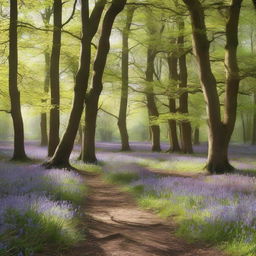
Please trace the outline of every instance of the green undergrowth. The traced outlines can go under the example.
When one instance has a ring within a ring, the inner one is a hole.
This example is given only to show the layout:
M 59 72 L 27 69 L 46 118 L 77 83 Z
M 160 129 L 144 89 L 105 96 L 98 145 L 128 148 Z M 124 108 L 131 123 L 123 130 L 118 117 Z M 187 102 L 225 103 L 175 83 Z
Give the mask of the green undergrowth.
M 196 174 L 207 173 L 204 169 L 205 164 L 199 162 L 183 161 L 174 160 L 176 161 L 170 161 L 163 159 L 152 160 L 146 159 L 141 159 L 138 163 L 142 166 L 152 169 L 155 169 L 164 171 L 170 173 L 178 173 Z
M 21 214 L 14 210 L 9 210 L 6 214 L 6 223 L 10 223 L 10 225 L 15 225 L 15 230 L 6 233 L 0 237 L 1 242 L 8 241 L 8 250 L 4 249 L 5 248 L 0 249 L 0 255 L 3 256 L 17 255 L 22 256 L 30 256 L 34 255 L 34 252 L 57 251 L 61 252 L 80 241 L 84 239 L 83 230 L 78 228 L 79 220 L 74 218 L 69 220 L 51 215 L 51 216 L 36 212 L 32 210 L 28 211 L 24 214 Z

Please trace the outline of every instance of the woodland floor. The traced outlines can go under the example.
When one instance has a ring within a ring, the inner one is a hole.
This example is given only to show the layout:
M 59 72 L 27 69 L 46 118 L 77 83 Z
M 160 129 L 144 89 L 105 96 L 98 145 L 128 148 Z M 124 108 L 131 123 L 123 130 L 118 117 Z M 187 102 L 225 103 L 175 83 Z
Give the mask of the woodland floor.
M 97 174 L 81 172 L 84 177 L 89 190 L 88 194 L 83 205 L 83 210 L 85 214 L 80 227 L 87 230 L 87 235 L 86 240 L 67 252 L 58 256 L 131 256 L 151 256 L 155 255 L 172 256 L 220 256 L 224 254 L 216 249 L 200 243 L 194 244 L 190 244 L 175 235 L 177 228 L 172 217 L 165 219 L 159 217 L 150 211 L 140 209 L 132 195 L 124 191 L 118 186 L 109 184 L 104 180 L 101 174 Z M 113 144 L 100 144 L 98 156 L 101 161 L 104 161 L 103 171 L 122 169 L 129 170 L 148 168 L 136 163 L 136 157 L 143 158 L 151 158 L 156 157 L 170 160 L 174 155 L 145 152 L 144 150 L 148 148 L 148 145 L 144 144 L 135 148 L 138 152 L 124 153 L 118 152 L 118 147 Z M 234 147 L 231 152 L 235 159 L 241 156 L 241 152 L 245 154 L 251 155 L 255 148 L 239 148 Z M 197 147 L 197 153 L 200 158 L 205 152 L 205 147 Z M 39 256 L 52 256 L 53 254 L 44 253 Z M 8 151 L 9 145 L 1 148 Z M 188 174 L 184 173 L 181 175 L 185 176 Z M 31 147 L 39 147 L 31 145 Z
M 123 192 L 117 186 L 108 184 L 98 175 L 88 174 L 84 174 L 89 188 L 89 197 L 87 197 L 84 208 L 86 216 L 84 220 L 88 231 L 87 240 L 71 250 L 65 255 L 76 256 L 152 256 L 160 255 L 167 256 L 218 256 L 224 255 L 219 251 L 201 244 L 189 244 L 175 235 L 176 230 L 176 226 L 173 222 L 172 218 L 162 219 L 151 212 L 139 209 L 135 201 L 129 193 Z M 107 165 L 103 168 L 113 168 L 113 165 L 109 166 Z M 134 169 L 134 166 L 129 167 Z

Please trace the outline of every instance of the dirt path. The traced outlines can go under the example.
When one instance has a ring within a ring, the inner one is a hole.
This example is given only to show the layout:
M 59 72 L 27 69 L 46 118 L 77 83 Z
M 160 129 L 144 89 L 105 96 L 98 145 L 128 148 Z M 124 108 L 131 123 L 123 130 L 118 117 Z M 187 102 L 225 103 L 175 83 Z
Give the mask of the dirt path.
M 88 187 L 89 187 L 89 196 L 86 203 L 85 210 L 88 233 L 87 240 L 71 250 L 67 255 L 74 256 L 159 256 L 220 256 L 224 254 L 214 249 L 205 247 L 201 245 L 190 245 L 175 236 L 175 232 L 176 228 L 174 223 L 170 220 L 165 220 L 158 217 L 153 213 L 139 209 L 135 201 L 130 194 L 123 192 L 116 186 L 108 184 L 102 180 L 99 175 L 85 174 Z M 111 168 L 111 166 L 107 166 L 104 168 Z

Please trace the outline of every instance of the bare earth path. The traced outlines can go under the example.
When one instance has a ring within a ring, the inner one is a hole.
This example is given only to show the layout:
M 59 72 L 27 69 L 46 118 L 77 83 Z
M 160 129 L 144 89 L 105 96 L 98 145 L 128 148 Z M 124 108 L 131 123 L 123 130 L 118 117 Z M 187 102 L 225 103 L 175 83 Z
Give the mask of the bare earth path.
M 176 227 L 171 219 L 165 220 L 158 217 L 149 211 L 139 209 L 134 199 L 129 193 L 123 192 L 116 186 L 108 184 L 98 175 L 88 174 L 84 174 L 89 188 L 89 195 L 85 207 L 86 218 L 88 232 L 87 241 L 82 243 L 68 253 L 71 256 L 127 256 L 190 256 L 222 256 L 223 254 L 215 249 L 206 247 L 202 245 L 191 245 L 179 238 L 175 236 Z M 135 164 L 129 163 L 109 163 L 103 168 L 117 168 L 122 166 L 122 168 L 142 168 Z

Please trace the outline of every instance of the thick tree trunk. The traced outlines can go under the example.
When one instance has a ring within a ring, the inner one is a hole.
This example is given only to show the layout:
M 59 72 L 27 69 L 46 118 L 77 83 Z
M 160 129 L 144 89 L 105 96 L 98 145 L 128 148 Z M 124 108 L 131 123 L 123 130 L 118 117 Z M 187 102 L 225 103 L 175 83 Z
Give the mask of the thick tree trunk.
M 239 71 L 237 63 L 236 53 L 238 44 L 238 25 L 242 0 L 232 0 L 231 3 L 228 14 L 226 28 L 226 37 L 227 41 L 225 49 L 226 51 L 225 57 L 226 77 L 226 88 L 224 110 L 224 121 L 222 122 L 221 118 L 220 103 L 217 91 L 216 80 L 212 72 L 209 55 L 209 48 L 210 44 L 207 38 L 206 28 L 204 18 L 204 13 L 203 8 L 199 0 L 182 0 L 187 5 L 190 12 L 194 45 L 194 49 L 197 59 L 199 67 L 201 83 L 207 105 L 209 132 L 209 144 L 207 170 L 213 173 L 222 173 L 225 171 L 232 171 L 234 168 L 228 163 L 228 147 L 234 127 L 236 119 L 237 97 L 240 79 L 239 75 Z
M 118 122 L 119 132 L 120 130 L 121 142 L 122 146 L 121 150 L 124 151 L 130 151 L 129 138 L 126 121 L 127 119 L 127 112 L 128 96 L 129 74 L 129 37 L 130 29 L 135 9 L 134 7 L 128 7 L 127 10 L 127 14 L 126 23 L 122 33 L 122 80 L 121 97 L 119 113 Z
M 194 132 L 194 142 L 193 140 L 194 145 L 200 145 L 200 131 L 199 127 L 195 127 Z
M 97 162 L 95 151 L 95 140 L 96 124 L 98 109 L 98 103 L 99 97 L 103 88 L 102 80 L 107 58 L 110 48 L 110 43 L 109 41 L 114 21 L 117 16 L 123 9 L 126 3 L 126 0 L 113 0 L 111 5 L 105 15 L 103 22 L 97 53 L 96 58 L 94 64 L 94 72 L 92 84 L 92 88 L 88 94 L 86 98 L 85 130 L 84 141 L 84 148 L 82 158 L 84 162 L 93 163 Z
M 179 25 L 179 29 L 181 34 L 178 39 L 178 44 L 181 49 L 180 55 L 181 54 L 182 54 L 179 58 L 179 72 L 180 70 L 179 77 L 180 82 L 179 87 L 181 89 L 185 89 L 188 87 L 187 82 L 188 77 L 187 70 L 186 56 L 184 52 L 183 53 L 184 43 L 184 37 L 183 33 L 184 29 L 184 22 L 180 20 Z M 192 131 L 191 124 L 189 120 L 185 120 L 187 121 L 182 121 L 180 125 L 181 133 L 181 149 L 183 153 L 188 154 L 192 154 L 193 152 L 192 137 Z M 179 102 L 179 109 L 180 113 L 184 114 L 188 114 L 189 113 L 188 108 L 188 93 L 189 92 L 185 91 L 184 92 L 180 97 Z
M 155 100 L 155 96 L 153 90 L 153 88 L 147 88 L 146 96 L 147 100 L 147 107 L 150 119 L 153 118 L 158 118 L 159 114 Z M 154 80 L 154 63 L 156 55 L 156 54 L 155 50 L 149 48 L 147 52 L 147 60 L 146 81 L 149 82 L 153 82 Z M 160 126 L 155 124 L 151 125 L 150 126 L 151 130 L 152 150 L 152 151 L 159 152 L 161 151 L 160 132 Z
M 81 47 L 80 64 L 78 72 L 76 76 L 76 80 L 74 90 L 74 98 L 71 112 L 67 128 L 52 158 L 48 162 L 44 164 L 46 168 L 52 168 L 56 167 L 61 168 L 70 168 L 69 159 L 72 150 L 79 126 L 84 107 L 85 97 L 88 84 L 90 68 L 91 54 L 91 42 L 97 31 L 106 2 L 105 0 L 98 0 L 95 5 L 90 17 L 89 16 L 89 1 L 88 0 L 84 1 L 81 1 L 82 25 L 82 29 L 83 35 L 81 43 Z
M 177 131 L 177 123 L 175 119 L 172 119 L 168 121 L 169 129 L 170 149 L 167 151 L 172 152 L 180 152 L 180 148 Z M 178 69 L 177 71 L 178 59 L 174 52 L 167 59 L 169 70 L 169 77 L 172 82 L 178 83 Z M 174 114 L 177 112 L 176 105 L 176 99 L 174 98 L 169 98 L 169 112 L 173 114 Z
M 17 0 L 10 0 L 10 15 L 9 38 L 9 92 L 11 104 L 11 114 L 13 122 L 14 134 L 14 151 L 13 155 L 12 160 L 23 161 L 27 159 L 24 146 L 24 129 L 20 101 L 20 93 L 18 89 L 17 75 L 18 73 L 18 52 L 17 31 L 18 13 Z
M 62 0 L 54 0 L 53 9 L 54 21 L 53 40 L 51 60 L 50 69 L 50 83 L 51 99 L 50 122 L 49 136 L 48 155 L 50 157 L 53 155 L 59 143 L 59 138 L 60 116 L 60 109 L 59 111 L 60 103 L 60 89 L 59 72 L 61 43 L 61 39 L 62 17 Z
M 48 113 L 45 112 L 41 113 L 41 120 L 40 124 L 41 128 L 41 146 L 46 146 L 48 145 L 48 141 L 47 124 L 47 114 Z M 44 88 L 44 92 L 46 95 L 49 91 L 50 77 L 50 56 L 48 51 L 46 50 L 44 54 L 45 58 L 45 75 Z M 46 102 L 46 99 L 42 99 L 42 102 L 43 106 Z

